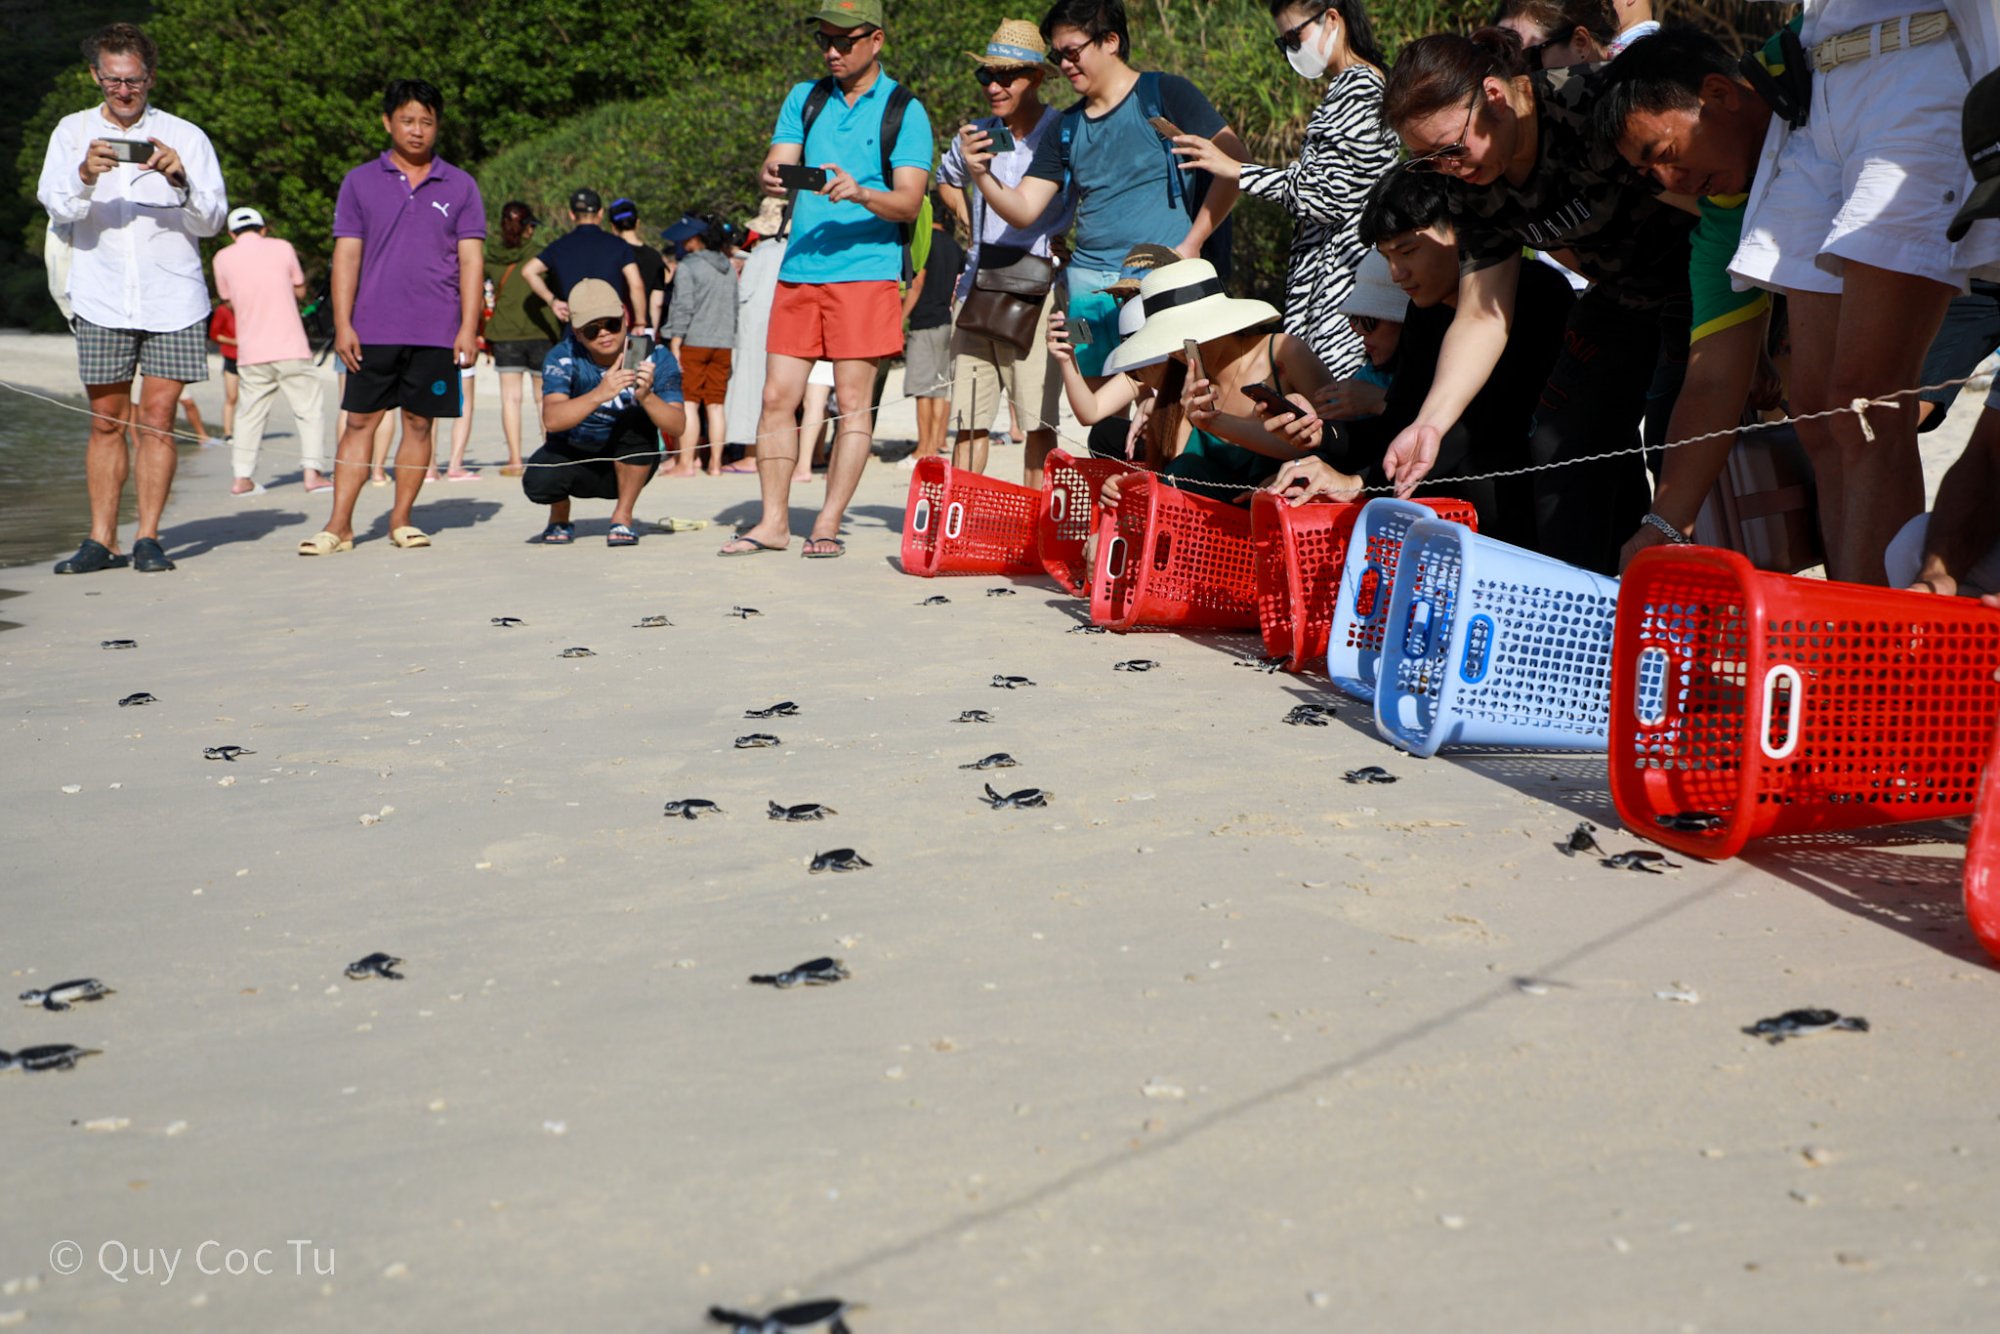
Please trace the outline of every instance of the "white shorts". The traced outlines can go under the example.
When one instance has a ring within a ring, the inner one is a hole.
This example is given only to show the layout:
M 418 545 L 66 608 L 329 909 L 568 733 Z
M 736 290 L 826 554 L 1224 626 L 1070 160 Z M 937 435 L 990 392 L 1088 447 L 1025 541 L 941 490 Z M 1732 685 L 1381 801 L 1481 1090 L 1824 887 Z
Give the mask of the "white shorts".
M 830 360 L 818 359 L 809 372 L 808 384 L 831 388 L 835 385 L 833 365 Z
M 1957 32 L 1920 47 L 1879 54 L 1814 75 L 1808 124 L 1797 131 L 1773 117 L 1746 209 L 1741 242 L 1729 268 L 1732 275 L 1758 287 L 1839 294 L 1843 263 L 1850 260 L 1967 289 L 1967 270 L 1988 260 L 1974 252 L 1993 247 L 1992 224 L 1981 224 L 1957 247 L 1945 239 L 1946 228 L 1973 181 L 1961 148 L 1960 113 L 1970 85 L 1968 55 Z

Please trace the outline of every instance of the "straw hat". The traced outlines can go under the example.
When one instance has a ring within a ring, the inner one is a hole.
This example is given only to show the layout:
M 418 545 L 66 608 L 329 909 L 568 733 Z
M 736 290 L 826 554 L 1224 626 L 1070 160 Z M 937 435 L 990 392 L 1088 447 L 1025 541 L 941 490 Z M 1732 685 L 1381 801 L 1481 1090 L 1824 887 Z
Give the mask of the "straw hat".
M 1049 51 L 1037 25 L 1027 20 L 1006 19 L 1001 22 L 983 53 L 966 53 L 978 66 L 992 68 L 1038 68 L 1046 63 Z
M 1134 370 L 1166 360 L 1189 339 L 1203 342 L 1280 319 L 1279 311 L 1265 301 L 1228 298 L 1212 264 L 1202 259 L 1189 259 L 1151 271 L 1141 280 L 1138 302 L 1142 305 L 1144 322 L 1137 332 L 1123 340 L 1104 364 L 1106 374 Z
M 1370 249 L 1356 270 L 1355 286 L 1336 312 L 1344 316 L 1371 317 L 1400 323 L 1407 319 L 1409 302 L 1407 295 L 1391 281 L 1388 261 L 1378 251 Z
M 745 228 L 763 237 L 776 236 L 783 225 L 783 198 L 767 196 L 763 200 L 758 212 L 744 223 Z

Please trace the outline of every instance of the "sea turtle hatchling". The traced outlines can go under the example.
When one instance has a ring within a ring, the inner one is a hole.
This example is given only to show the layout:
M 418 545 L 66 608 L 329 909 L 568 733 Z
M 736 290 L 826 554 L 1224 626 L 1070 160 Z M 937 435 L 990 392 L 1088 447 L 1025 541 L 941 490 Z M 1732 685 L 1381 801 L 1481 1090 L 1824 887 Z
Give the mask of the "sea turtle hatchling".
M 753 607 L 733 606 L 727 614 L 732 617 L 746 620 L 753 617 L 760 617 L 762 614 L 760 610 Z
M 817 854 L 809 860 L 809 872 L 815 874 L 825 871 L 844 872 L 866 868 L 873 865 L 851 848 L 841 848 Z
M 1133 659 L 1116 662 L 1112 670 L 1126 672 L 1147 672 L 1162 665 L 1156 660 L 1146 659 Z
M 1332 706 L 1304 703 L 1295 706 L 1281 719 L 1286 725 L 1324 727 L 1329 725 L 1329 719 L 1335 714 Z
M 1679 832 L 1690 832 L 1705 833 L 1717 831 L 1725 824 L 1725 817 L 1718 813 L 1702 811 L 1684 811 L 1657 815 L 1656 822 L 1662 827 Z
M 731 1334 L 782 1334 L 825 1324 L 828 1334 L 853 1334 L 845 1319 L 846 1315 L 865 1308 L 834 1298 L 812 1300 L 776 1309 L 763 1316 L 735 1312 L 718 1306 L 709 1308 L 708 1319 L 713 1322 L 731 1326 Z
M 991 723 L 995 720 L 988 711 L 980 709 L 968 709 L 961 712 L 955 721 L 959 723 L 975 723 L 984 724 Z
M 240 756 L 257 754 L 255 752 L 237 745 L 223 745 L 204 748 L 203 755 L 204 759 L 233 762 Z
M 833 809 L 817 803 L 806 803 L 787 807 L 770 800 L 768 804 L 769 819 L 790 822 L 817 821 L 838 813 Z
M 1261 657 L 1255 660 L 1239 660 L 1235 662 L 1235 666 L 1259 670 L 1267 674 L 1274 674 L 1282 668 L 1287 660 L 1284 655 L 1273 657 Z
M 660 628 L 671 627 L 673 623 L 664 615 L 648 615 L 643 617 L 631 628 Z
M 776 717 L 791 717 L 799 715 L 799 706 L 793 701 L 783 701 L 764 708 L 746 710 L 744 716 L 748 719 L 766 719 Z
M 1648 850 L 1634 850 L 1601 858 L 1601 864 L 1607 868 L 1629 870 L 1651 874 L 1661 874 L 1682 869 L 1680 865 L 1669 861 L 1664 853 Z
M 926 598 L 918 605 L 926 607 L 948 605 L 951 600 L 947 595 L 937 594 Z
M 829 985 L 851 977 L 842 960 L 830 957 L 820 957 L 799 964 L 790 969 L 772 974 L 752 975 L 747 979 L 751 984 L 768 985 L 785 990 L 795 985 Z
M 1379 766 L 1371 765 L 1358 769 L 1346 771 L 1343 776 L 1345 782 L 1352 784 L 1387 784 L 1397 782 L 1399 778 Z
M 1017 595 L 1017 590 L 1011 587 L 1003 586 L 996 586 L 985 589 L 985 595 L 990 598 L 999 597 L 1012 597 Z
M 663 815 L 667 817 L 679 817 L 693 821 L 703 815 L 724 813 L 717 803 L 711 800 L 694 798 L 669 801 L 664 804 Z
M 1108 633 L 1107 627 L 1091 624 L 1080 624 L 1071 627 L 1064 632 L 1068 634 L 1103 634 Z
M 1025 676 L 1013 675 L 995 674 L 991 680 L 992 687 L 1012 690 L 1024 686 L 1035 686 L 1035 682 Z
M 1574 856 L 1580 853 L 1593 853 L 1601 858 L 1607 855 L 1594 838 L 1598 826 L 1588 821 L 1580 821 L 1565 841 L 1556 845 L 1566 856 Z
M 1016 808 L 1024 809 L 1045 807 L 1051 795 L 1038 788 L 1026 788 L 1004 795 L 997 792 L 989 783 L 984 786 L 986 804 L 993 809 Z
M 764 733 L 754 733 L 736 738 L 733 746 L 740 749 L 757 748 L 769 748 L 778 746 L 782 743 L 779 738 L 773 735 Z
M 1841 1030 L 1857 1032 L 1870 1032 L 1869 1022 L 1861 1016 L 1845 1016 L 1828 1009 L 1806 1008 L 1789 1011 L 1777 1016 L 1763 1019 L 1740 1030 L 1745 1034 L 1764 1038 L 1773 1046 L 1788 1040 Z
M 74 1002 L 93 1002 L 116 993 L 96 978 L 69 980 L 46 988 L 26 990 L 18 997 L 23 1003 L 38 1004 L 46 1010 L 59 1012 L 69 1010 Z
M 521 618 L 513 616 L 496 616 L 490 618 L 490 624 L 499 628 L 511 628 L 525 625 L 525 621 Z
M 578 659 L 596 656 L 593 650 L 580 646 L 565 648 L 558 656 L 564 659 Z
M 113 639 L 101 641 L 100 648 L 106 650 L 123 650 L 132 649 L 138 646 L 137 641 L 132 639 Z
M 17 1066 L 25 1072 L 39 1072 L 55 1070 L 73 1070 L 80 1059 L 102 1053 L 97 1049 L 88 1049 L 69 1044 L 47 1044 L 24 1048 L 14 1052 L 0 1051 L 0 1071 Z
M 147 705 L 158 702 L 155 696 L 147 692 L 140 691 L 126 696 L 118 700 L 118 706 L 122 708 Z
M 966 770 L 985 770 L 1016 767 L 1019 761 L 1006 752 L 997 752 L 986 756 L 971 764 L 964 764 L 957 767 Z
M 393 980 L 403 980 L 405 975 L 395 970 L 405 961 L 400 958 L 378 951 L 347 965 L 344 971 L 346 976 L 353 980 L 364 980 L 375 977 Z

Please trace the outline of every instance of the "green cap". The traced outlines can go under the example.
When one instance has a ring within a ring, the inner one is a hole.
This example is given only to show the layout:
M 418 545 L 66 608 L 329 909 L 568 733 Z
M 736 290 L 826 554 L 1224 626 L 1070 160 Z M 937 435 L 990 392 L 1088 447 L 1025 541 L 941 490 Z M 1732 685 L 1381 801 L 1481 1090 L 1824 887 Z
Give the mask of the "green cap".
M 867 24 L 879 28 L 885 27 L 883 0 L 831 0 L 817 7 L 806 21 L 810 23 L 825 22 L 844 28 L 852 28 Z

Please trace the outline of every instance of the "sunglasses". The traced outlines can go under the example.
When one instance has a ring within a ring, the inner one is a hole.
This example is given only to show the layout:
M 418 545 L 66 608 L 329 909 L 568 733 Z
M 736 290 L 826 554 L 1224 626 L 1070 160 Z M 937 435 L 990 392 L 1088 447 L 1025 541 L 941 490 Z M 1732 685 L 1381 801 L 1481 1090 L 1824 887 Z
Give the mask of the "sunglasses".
M 822 52 L 832 48 L 843 55 L 849 54 L 857 42 L 864 40 L 876 30 L 872 28 L 858 33 L 842 34 L 829 34 L 822 30 L 815 30 L 812 34 L 812 38 Z
M 1465 140 L 1472 118 L 1476 112 L 1482 90 L 1476 90 L 1467 110 L 1466 119 L 1455 142 L 1409 160 L 1405 165 L 1410 171 L 1429 172 L 1444 171 L 1446 163 L 1454 163 L 1467 156 L 1468 150 Z
M 1552 38 L 1541 42 L 1523 46 L 1521 53 L 1522 58 L 1529 68 L 1538 70 L 1546 69 L 1546 52 L 1552 47 L 1565 44 L 1559 40 Z
M 1350 315 L 1347 320 L 1355 331 L 1362 334 L 1370 334 L 1376 331 L 1382 322 L 1379 317 L 1367 316 L 1354 316 Z
M 1056 47 L 1051 49 L 1050 61 L 1058 65 L 1077 65 L 1083 52 L 1095 43 L 1091 41 L 1068 47 Z
M 977 82 L 983 87 L 999 84 L 1006 85 L 1028 77 L 1029 71 L 1021 67 L 982 67 L 976 73 Z
M 622 332 L 623 322 L 619 319 L 603 319 L 579 327 L 576 331 L 580 338 L 594 340 L 610 333 Z
M 1281 55 L 1288 55 L 1301 49 L 1304 31 L 1325 18 L 1326 10 L 1321 11 L 1273 39 L 1276 46 Z

